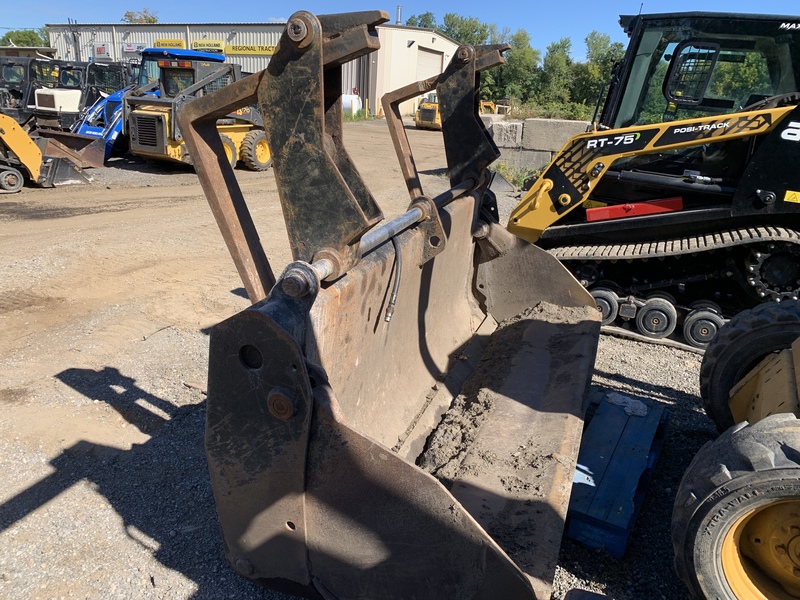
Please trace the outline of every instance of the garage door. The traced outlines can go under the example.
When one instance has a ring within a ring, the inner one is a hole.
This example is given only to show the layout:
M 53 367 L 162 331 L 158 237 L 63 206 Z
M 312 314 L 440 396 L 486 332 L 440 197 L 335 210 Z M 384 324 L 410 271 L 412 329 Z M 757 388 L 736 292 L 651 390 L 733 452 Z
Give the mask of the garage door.
M 421 80 L 438 75 L 443 71 L 443 53 L 428 50 L 423 48 L 418 48 L 417 59 L 417 67 L 416 76 L 417 80 Z

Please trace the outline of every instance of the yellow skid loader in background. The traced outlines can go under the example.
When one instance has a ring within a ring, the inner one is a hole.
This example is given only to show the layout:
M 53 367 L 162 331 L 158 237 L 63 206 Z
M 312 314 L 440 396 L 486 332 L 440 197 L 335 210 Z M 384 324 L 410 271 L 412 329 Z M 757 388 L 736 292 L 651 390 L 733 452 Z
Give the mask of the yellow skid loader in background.
M 421 98 L 420 103 L 415 113 L 414 121 L 416 128 L 441 130 L 442 126 L 437 93 L 434 91 L 425 95 Z
M 439 110 L 439 100 L 435 90 L 426 94 L 421 98 L 420 103 L 415 113 L 414 119 L 416 128 L 441 130 L 442 126 L 441 117 Z M 497 108 L 493 101 L 479 100 L 479 114 L 496 114 Z
M 123 133 L 130 137 L 130 153 L 148 158 L 192 164 L 192 159 L 183 141 L 183 136 L 175 116 L 179 107 L 242 78 L 241 65 L 224 62 L 225 55 L 191 50 L 150 48 L 143 51 L 138 87 L 124 96 L 122 106 Z M 272 160 L 261 117 L 256 108 L 245 106 L 219 118 L 218 126 L 224 145 L 226 158 L 234 166 L 241 160 L 250 170 L 261 171 L 270 168 Z
M 341 66 L 380 47 L 376 27 L 389 19 L 384 11 L 318 16 L 301 10 L 290 17 L 268 69 L 180 107 L 179 123 L 204 190 L 253 305 L 215 327 L 211 333 L 206 436 L 206 453 L 228 560 L 238 574 L 260 584 L 317 599 L 531 600 L 550 596 L 583 423 L 585 390 L 590 378 L 599 332 L 599 316 L 590 294 L 550 255 L 498 226 L 487 167 L 500 155 L 477 115 L 480 72 L 501 63 L 506 46 L 461 47 L 443 75 L 386 95 L 382 101 L 410 197 L 409 210 L 388 222 L 346 152 L 342 141 Z M 217 118 L 258 101 L 274 155 L 274 170 L 294 260 L 275 280 L 216 128 Z M 432 198 L 424 195 L 398 110 L 403 100 L 437 89 L 451 190 Z
M 89 139 L 60 132 L 58 139 L 52 139 L 34 134 L 32 138 L 12 117 L 0 114 L 0 193 L 11 193 L 20 191 L 26 180 L 43 187 L 89 182 L 89 180 L 82 172 L 82 168 L 102 166 L 102 140 Z

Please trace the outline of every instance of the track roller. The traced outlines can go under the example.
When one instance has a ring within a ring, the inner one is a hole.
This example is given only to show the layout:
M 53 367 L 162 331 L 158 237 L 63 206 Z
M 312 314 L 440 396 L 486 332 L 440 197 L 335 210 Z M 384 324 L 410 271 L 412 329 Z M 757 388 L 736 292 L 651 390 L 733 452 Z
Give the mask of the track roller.
M 619 304 L 617 295 L 611 290 L 606 288 L 593 288 L 591 293 L 601 313 L 601 325 L 608 325 L 613 324 L 618 315 L 619 309 Z
M 677 325 L 677 311 L 674 305 L 667 299 L 660 297 L 654 297 L 647 300 L 642 307 L 638 309 L 636 316 L 636 323 L 638 328 L 641 333 L 650 338 L 659 339 L 666 337 L 673 333 Z
M 685 318 L 683 326 L 683 335 L 686 342 L 693 347 L 702 348 L 706 348 L 716 336 L 718 332 L 722 327 L 724 323 L 724 319 L 715 311 L 708 309 L 694 309 Z

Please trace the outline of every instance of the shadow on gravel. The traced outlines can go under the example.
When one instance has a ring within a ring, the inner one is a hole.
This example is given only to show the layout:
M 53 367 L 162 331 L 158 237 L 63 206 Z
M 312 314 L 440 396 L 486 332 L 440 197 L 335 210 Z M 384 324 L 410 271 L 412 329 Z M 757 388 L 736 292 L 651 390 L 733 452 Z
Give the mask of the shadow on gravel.
M 177 162 L 150 160 L 128 155 L 120 157 L 112 158 L 106 165 L 107 168 L 115 168 L 159 175 L 160 174 L 167 175 L 175 173 L 194 173 L 194 168 L 190 165 Z
M 56 375 L 59 379 L 88 398 L 105 402 L 141 431 L 153 436 L 147 442 L 135 445 L 128 451 L 84 441 L 76 443 L 51 461 L 54 472 L 0 506 L 0 531 L 5 530 L 81 480 L 91 481 L 123 520 L 129 536 L 138 542 L 137 529 L 157 542 L 158 548 L 152 555 L 166 567 L 180 573 L 197 584 L 198 589 L 192 597 L 196 600 L 221 598 L 291 600 L 291 597 L 266 590 L 248 582 L 234 573 L 225 559 L 206 464 L 203 444 L 205 413 L 205 403 L 178 407 L 137 387 L 135 380 L 122 374 L 115 368 L 107 367 L 99 371 L 87 369 L 68 369 Z M 150 574 L 154 593 L 170 598 L 170 589 Z
M 620 384 L 620 388 L 610 385 L 603 386 L 624 393 L 630 393 L 632 389 L 634 393 L 649 398 L 656 401 L 667 401 L 668 404 L 681 398 L 688 399 L 697 399 L 694 395 L 686 393 L 671 387 L 655 384 L 641 380 L 632 378 L 616 373 L 606 372 L 595 368 L 595 375 L 616 383 Z

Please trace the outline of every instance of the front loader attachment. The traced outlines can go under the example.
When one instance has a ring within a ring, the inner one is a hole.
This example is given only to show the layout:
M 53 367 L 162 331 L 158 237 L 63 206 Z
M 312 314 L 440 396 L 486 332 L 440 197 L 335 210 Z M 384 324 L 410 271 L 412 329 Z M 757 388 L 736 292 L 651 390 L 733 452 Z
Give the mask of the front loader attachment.
M 63 158 L 80 168 L 100 168 L 104 166 L 105 148 L 105 141 L 100 138 L 85 136 L 65 131 L 45 129 L 37 129 L 34 135 L 41 139 L 38 143 L 44 155 L 56 158 Z
M 218 325 L 211 333 L 206 438 L 207 458 L 228 561 L 240 575 L 268 586 L 320 599 L 528 599 L 549 597 L 582 427 L 584 392 L 590 377 L 599 333 L 599 315 L 588 292 L 549 254 L 512 236 L 497 224 L 486 168 L 499 154 L 476 115 L 479 71 L 501 63 L 503 47 L 462 47 L 446 71 L 430 83 L 439 92 L 451 190 L 432 199 L 424 195 L 396 109 L 408 89 L 384 98 L 384 106 L 410 194 L 409 211 L 387 222 L 342 145 L 341 65 L 378 48 L 376 26 L 389 18 L 383 11 L 318 16 L 300 10 L 291 17 L 268 69 L 182 107 L 178 118 L 199 177 L 253 306 Z M 261 106 L 294 261 L 275 279 L 216 130 L 216 118 L 257 100 Z

